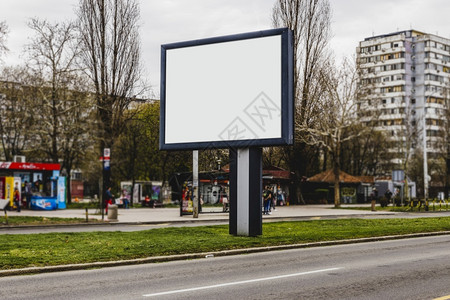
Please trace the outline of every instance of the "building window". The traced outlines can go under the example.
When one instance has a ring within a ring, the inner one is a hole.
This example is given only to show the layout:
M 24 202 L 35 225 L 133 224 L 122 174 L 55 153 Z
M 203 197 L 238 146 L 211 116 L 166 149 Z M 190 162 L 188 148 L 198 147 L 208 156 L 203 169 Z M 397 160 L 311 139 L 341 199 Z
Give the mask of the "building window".
M 415 104 L 416 103 L 416 99 L 412 98 L 411 100 L 411 104 Z

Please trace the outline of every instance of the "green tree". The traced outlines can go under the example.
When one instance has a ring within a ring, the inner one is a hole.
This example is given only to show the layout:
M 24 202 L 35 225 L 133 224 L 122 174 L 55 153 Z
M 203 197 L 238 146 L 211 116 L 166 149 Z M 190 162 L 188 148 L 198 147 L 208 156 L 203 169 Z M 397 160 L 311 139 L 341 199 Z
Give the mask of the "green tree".
M 129 180 L 133 182 L 133 187 L 136 180 L 146 180 L 166 182 L 171 174 L 178 172 L 184 172 L 191 169 L 192 160 L 190 152 L 170 151 L 159 151 L 159 101 L 154 101 L 149 103 L 141 104 L 134 109 L 128 110 L 126 113 L 129 120 L 126 124 L 124 129 L 114 145 L 116 150 L 112 155 L 112 161 L 119 175 L 117 178 Z

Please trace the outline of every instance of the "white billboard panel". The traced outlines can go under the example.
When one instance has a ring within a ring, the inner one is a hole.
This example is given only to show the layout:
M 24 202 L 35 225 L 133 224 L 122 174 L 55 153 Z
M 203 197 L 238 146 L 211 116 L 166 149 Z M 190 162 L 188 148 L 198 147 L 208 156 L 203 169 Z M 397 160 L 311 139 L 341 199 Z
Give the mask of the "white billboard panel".
M 172 44 L 162 46 L 161 115 L 161 149 L 200 149 L 208 147 L 240 147 L 288 144 L 292 142 L 292 128 L 293 112 L 291 62 L 289 29 L 279 29 L 246 34 Z

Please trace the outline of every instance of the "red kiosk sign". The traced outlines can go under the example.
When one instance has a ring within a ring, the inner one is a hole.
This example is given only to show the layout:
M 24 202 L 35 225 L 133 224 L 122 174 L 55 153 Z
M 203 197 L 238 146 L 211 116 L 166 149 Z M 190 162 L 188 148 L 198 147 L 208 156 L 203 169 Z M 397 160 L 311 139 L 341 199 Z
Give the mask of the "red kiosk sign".
M 42 170 L 53 171 L 60 170 L 60 165 L 56 163 L 31 163 L 9 162 L 0 162 L 0 169 L 21 170 Z

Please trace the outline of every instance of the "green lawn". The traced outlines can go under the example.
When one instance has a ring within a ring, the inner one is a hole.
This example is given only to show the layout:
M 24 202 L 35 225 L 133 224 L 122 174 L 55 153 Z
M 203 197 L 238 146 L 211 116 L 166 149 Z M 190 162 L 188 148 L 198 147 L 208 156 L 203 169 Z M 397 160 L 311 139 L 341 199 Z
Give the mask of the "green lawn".
M 172 228 L 165 228 L 134 232 L 100 232 L 56 233 L 25 235 L 12 235 L 4 234 L 0 235 L 0 269 L 6 269 L 79 263 L 128 259 L 165 255 L 204 252 L 243 248 L 291 244 L 390 235 L 398 235 L 410 233 L 445 231 L 450 230 L 450 217 L 436 218 L 404 219 L 347 219 L 267 223 L 263 225 L 263 235 L 258 237 L 236 237 L 228 234 L 228 225 L 212 226 Z

